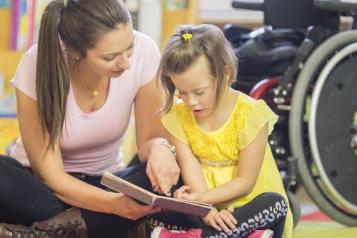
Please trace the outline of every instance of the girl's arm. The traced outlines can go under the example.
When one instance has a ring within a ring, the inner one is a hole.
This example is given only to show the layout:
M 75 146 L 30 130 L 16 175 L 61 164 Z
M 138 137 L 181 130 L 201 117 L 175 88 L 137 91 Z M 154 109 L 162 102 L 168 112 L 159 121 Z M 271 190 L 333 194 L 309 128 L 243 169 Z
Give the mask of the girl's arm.
M 217 204 L 231 200 L 240 197 L 247 195 L 251 192 L 255 184 L 261 168 L 263 161 L 268 138 L 268 124 L 266 124 L 260 131 L 255 139 L 246 147 L 242 150 L 240 152 L 238 164 L 237 177 L 231 181 L 221 186 L 205 192 L 200 195 L 200 201 L 206 203 Z
M 147 168 L 146 170 L 155 191 L 163 192 L 167 195 L 169 195 L 171 187 L 177 183 L 180 171 L 176 161 L 169 147 L 166 138 L 165 129 L 161 123 L 159 111 L 162 104 L 162 93 L 160 88 L 158 88 L 156 79 L 154 79 L 140 89 L 135 99 L 135 113 L 136 135 L 138 151 L 140 160 L 147 161 Z
M 201 194 L 206 192 L 207 188 L 203 174 L 201 166 L 197 159 L 193 154 L 190 147 L 186 144 L 180 141 L 173 136 L 169 132 L 169 139 L 176 148 L 177 155 L 177 159 L 180 167 L 182 177 L 185 185 L 188 185 L 190 188 L 190 192 Z
M 129 198 L 121 194 L 106 191 L 93 186 L 71 176 L 64 171 L 63 164 L 58 141 L 54 147 L 47 150 L 48 140 L 48 133 L 44 134 L 40 125 L 39 117 L 37 111 L 37 102 L 17 89 L 16 90 L 18 119 L 20 127 L 21 134 L 25 149 L 33 170 L 54 193 L 60 199 L 66 203 L 74 206 L 98 212 L 110 213 L 119 215 L 131 219 L 136 219 L 149 213 L 153 209 L 150 207 L 145 207 L 139 205 Z
M 208 190 L 206 185 L 201 166 L 197 159 L 193 154 L 190 148 L 187 144 L 183 143 L 170 134 L 169 138 L 171 142 L 176 146 L 177 156 L 181 171 L 181 174 L 184 181 L 184 184 L 190 187 L 184 186 L 175 191 L 175 198 L 180 198 L 198 201 L 201 201 L 201 196 L 208 193 L 214 190 Z M 205 224 L 212 227 L 220 232 L 223 229 L 226 233 L 230 229 L 234 229 L 237 222 L 233 216 L 230 211 L 224 210 L 218 211 L 214 208 L 209 212 L 207 216 L 202 218 Z M 185 190 L 190 190 L 190 193 L 186 193 Z

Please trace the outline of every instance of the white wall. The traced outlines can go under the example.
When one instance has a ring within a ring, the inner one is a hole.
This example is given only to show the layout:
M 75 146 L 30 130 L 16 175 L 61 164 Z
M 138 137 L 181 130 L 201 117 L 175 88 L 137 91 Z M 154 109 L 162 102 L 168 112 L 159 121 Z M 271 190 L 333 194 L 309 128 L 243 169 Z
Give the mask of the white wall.
M 232 8 L 231 4 L 231 0 L 199 0 L 199 12 L 200 18 L 202 22 L 210 22 L 214 21 L 223 22 L 237 21 L 256 20 L 260 20 L 263 18 L 263 14 L 259 11 L 255 11 L 236 9 Z

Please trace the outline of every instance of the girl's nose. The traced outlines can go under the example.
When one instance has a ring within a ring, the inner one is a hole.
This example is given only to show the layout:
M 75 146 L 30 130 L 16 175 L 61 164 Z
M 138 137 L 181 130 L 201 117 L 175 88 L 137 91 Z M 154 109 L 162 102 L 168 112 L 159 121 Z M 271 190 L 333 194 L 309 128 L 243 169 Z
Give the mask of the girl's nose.
M 194 106 L 198 104 L 198 101 L 196 97 L 192 95 L 189 95 L 188 98 L 188 103 L 189 107 L 193 108 Z

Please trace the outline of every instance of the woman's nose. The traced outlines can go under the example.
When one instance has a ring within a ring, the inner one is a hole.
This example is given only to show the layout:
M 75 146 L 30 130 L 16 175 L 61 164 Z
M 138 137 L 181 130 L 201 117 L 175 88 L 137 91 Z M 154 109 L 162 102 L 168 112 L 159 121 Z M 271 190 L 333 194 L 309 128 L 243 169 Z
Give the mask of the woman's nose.
M 121 69 L 125 69 L 125 70 L 130 68 L 129 59 L 128 54 L 127 53 L 123 53 L 118 57 L 118 61 L 117 64 Z

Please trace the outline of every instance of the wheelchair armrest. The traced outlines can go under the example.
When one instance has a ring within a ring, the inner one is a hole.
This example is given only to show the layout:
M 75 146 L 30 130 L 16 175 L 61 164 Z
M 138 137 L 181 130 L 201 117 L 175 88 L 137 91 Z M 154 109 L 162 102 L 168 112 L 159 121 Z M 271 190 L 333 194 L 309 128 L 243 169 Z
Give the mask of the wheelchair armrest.
M 303 40 L 305 36 L 304 32 L 299 30 L 287 29 L 277 29 L 273 30 L 269 29 L 265 29 L 263 33 L 256 36 L 254 38 L 259 41 L 260 40 L 267 42 L 276 42 L 280 40 L 290 41 L 296 45 L 300 45 Z
M 231 3 L 232 7 L 235 8 L 245 9 L 250 10 L 254 10 L 263 11 L 264 9 L 264 0 L 233 0 Z

